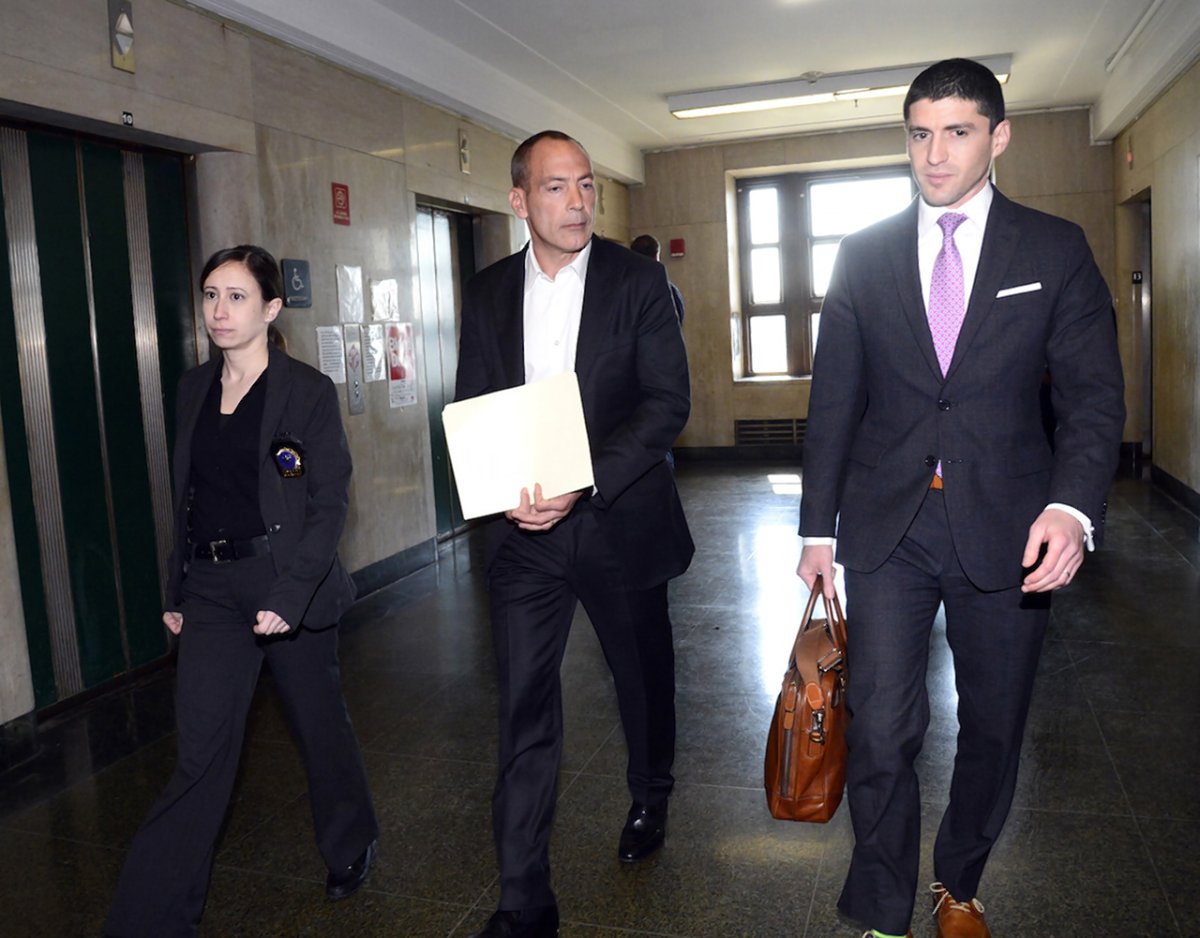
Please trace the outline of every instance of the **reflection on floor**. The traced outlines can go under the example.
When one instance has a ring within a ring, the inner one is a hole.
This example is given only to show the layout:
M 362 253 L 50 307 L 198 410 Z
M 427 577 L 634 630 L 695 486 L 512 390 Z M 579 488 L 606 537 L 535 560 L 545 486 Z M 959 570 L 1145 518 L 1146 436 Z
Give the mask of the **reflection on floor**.
M 580 614 L 563 664 L 567 734 L 553 854 L 555 881 L 567 938 L 634 936 L 851 936 L 859 933 L 833 910 L 852 842 L 846 808 L 826 827 L 772 821 L 761 791 L 761 747 L 803 594 L 793 572 L 798 552 L 794 485 L 774 490 L 767 474 L 787 467 L 683 466 L 679 476 L 699 552 L 690 572 L 671 587 L 677 646 L 679 741 L 668 843 L 656 858 L 630 869 L 616 862 L 614 847 L 628 801 L 622 782 L 624 751 L 610 681 L 594 635 Z M 1028 732 L 1016 806 L 980 889 L 995 936 L 1200 936 L 1200 536 L 1196 520 L 1143 482 L 1123 479 L 1113 489 L 1105 543 L 1057 600 Z M 466 538 L 445 548 L 438 564 L 360 602 L 345 623 L 342 645 L 344 684 L 370 772 L 383 830 L 379 860 L 366 889 L 343 903 L 323 900 L 324 870 L 314 846 L 300 765 L 265 677 L 255 704 L 241 781 L 220 849 L 201 935 L 465 936 L 487 918 L 497 898 L 489 815 L 495 753 L 494 671 L 477 555 Z M 40 758 L 0 776 L 0 932 L 9 937 L 97 935 L 123 854 L 145 810 L 166 780 L 173 760 L 171 674 L 166 672 L 44 725 Z M 934 635 L 929 683 L 935 715 L 920 763 L 928 825 L 923 878 L 931 878 L 928 844 L 946 796 L 955 729 L 953 680 L 943 634 Z M 933 936 L 932 922 L 923 913 L 913 925 L 916 936 Z

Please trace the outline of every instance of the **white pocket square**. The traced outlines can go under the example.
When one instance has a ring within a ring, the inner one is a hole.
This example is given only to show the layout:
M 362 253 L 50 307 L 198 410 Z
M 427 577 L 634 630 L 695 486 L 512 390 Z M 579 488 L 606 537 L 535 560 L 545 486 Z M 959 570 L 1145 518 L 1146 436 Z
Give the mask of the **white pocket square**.
M 1030 283 L 999 290 L 996 295 L 996 299 L 1041 290 L 1042 286 L 1041 282 L 1032 282 Z

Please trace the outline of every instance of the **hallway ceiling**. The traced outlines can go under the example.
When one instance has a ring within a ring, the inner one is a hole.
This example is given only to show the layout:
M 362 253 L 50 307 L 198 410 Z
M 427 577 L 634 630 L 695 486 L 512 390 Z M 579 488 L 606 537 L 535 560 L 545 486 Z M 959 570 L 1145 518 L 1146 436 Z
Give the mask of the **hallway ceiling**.
M 853 101 L 682 121 L 667 111 L 667 94 L 797 78 L 803 75 L 902 66 L 953 56 L 1013 55 L 1012 77 L 1004 92 L 1012 112 L 1090 106 L 1094 138 L 1111 139 L 1200 54 L 1200 1 L 1187 0 L 741 0 L 312 0 L 191 0 L 197 5 L 258 29 L 518 137 L 552 125 L 581 138 L 601 168 L 626 181 L 639 181 L 643 151 L 753 137 L 897 123 L 899 98 Z M 1105 64 L 1124 46 L 1124 51 L 1108 70 Z

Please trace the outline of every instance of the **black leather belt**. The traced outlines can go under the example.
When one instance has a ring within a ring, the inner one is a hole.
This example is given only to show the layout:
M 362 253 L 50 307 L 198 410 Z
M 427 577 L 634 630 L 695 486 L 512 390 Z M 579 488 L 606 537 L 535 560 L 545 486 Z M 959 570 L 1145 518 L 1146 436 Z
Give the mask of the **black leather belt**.
M 264 534 L 253 538 L 242 540 L 217 540 L 200 544 L 191 544 L 191 555 L 193 559 L 201 559 L 210 561 L 216 564 L 227 563 L 238 560 L 270 554 L 270 545 L 268 536 Z

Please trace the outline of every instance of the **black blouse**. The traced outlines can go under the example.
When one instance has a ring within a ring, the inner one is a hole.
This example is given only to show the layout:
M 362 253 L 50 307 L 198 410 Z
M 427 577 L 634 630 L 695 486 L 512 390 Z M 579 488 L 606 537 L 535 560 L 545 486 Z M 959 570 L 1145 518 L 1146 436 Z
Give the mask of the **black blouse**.
M 191 491 L 189 526 L 189 542 L 200 544 L 220 539 L 233 540 L 248 539 L 265 533 L 258 498 L 258 481 L 260 465 L 265 454 L 259 452 L 260 431 L 266 393 L 267 373 L 265 369 L 231 414 L 221 414 L 221 369 L 218 370 L 200 412 L 192 438 L 190 477 Z

